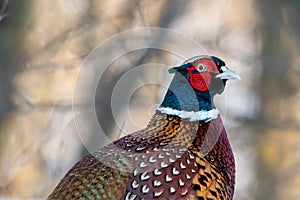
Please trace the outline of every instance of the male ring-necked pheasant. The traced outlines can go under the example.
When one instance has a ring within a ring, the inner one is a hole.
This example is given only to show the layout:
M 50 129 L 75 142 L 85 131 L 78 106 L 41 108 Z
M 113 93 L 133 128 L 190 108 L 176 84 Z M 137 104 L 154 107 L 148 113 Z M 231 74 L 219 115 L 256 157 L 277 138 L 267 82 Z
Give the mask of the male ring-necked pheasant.
M 227 80 L 240 78 L 238 74 L 226 67 L 224 62 L 215 56 L 196 56 L 184 62 L 181 66 L 172 68 L 168 71 L 175 74 L 162 103 L 153 116 L 146 128 L 121 138 L 105 146 L 94 153 L 86 156 L 77 163 L 73 167 L 58 184 L 48 199 L 119 199 L 132 200 L 143 199 L 147 200 L 154 199 L 191 199 L 208 200 L 221 199 L 228 200 L 233 198 L 235 179 L 235 165 L 234 158 L 223 123 L 213 102 L 214 95 L 222 93 Z

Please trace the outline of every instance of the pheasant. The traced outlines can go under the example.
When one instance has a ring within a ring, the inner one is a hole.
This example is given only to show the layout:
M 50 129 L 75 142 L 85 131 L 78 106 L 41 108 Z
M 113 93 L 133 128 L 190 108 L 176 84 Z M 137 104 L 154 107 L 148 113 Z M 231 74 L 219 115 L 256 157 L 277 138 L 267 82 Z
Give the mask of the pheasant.
M 144 129 L 125 136 L 101 148 L 92 154 L 87 155 L 74 165 L 51 193 L 48 199 L 123 199 L 127 200 L 150 199 L 187 199 L 210 200 L 219 199 L 228 200 L 233 198 L 235 179 L 235 165 L 234 156 L 222 121 L 213 101 L 214 96 L 223 92 L 227 81 L 231 79 L 241 79 L 237 73 L 229 69 L 221 59 L 213 56 L 197 56 L 187 60 L 180 66 L 169 69 L 169 73 L 175 73 L 163 100 L 148 124 Z

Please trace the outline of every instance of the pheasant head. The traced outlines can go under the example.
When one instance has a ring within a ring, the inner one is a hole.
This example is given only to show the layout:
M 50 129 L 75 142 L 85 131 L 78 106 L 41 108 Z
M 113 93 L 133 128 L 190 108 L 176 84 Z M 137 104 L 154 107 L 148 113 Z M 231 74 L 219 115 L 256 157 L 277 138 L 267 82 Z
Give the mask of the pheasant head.
M 224 90 L 227 80 L 234 79 L 240 79 L 240 76 L 234 71 L 229 69 L 225 64 L 225 62 L 218 58 L 213 56 L 196 56 L 185 61 L 181 66 L 172 68 L 168 71 L 171 73 L 176 73 L 172 81 L 164 99 L 159 109 L 162 112 L 168 114 L 177 113 L 183 118 L 187 118 L 191 115 L 196 116 L 195 111 L 202 115 L 206 113 L 207 117 L 206 119 L 200 117 L 192 118 L 195 120 L 209 120 L 217 117 L 217 112 L 212 98 L 217 94 L 221 94 Z

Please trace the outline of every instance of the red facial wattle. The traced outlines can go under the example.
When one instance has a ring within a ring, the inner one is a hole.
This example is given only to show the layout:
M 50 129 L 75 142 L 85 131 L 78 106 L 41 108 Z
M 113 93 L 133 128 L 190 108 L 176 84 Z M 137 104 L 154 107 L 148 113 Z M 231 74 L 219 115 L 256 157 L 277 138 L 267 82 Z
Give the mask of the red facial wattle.
M 218 70 L 216 64 L 211 60 L 200 60 L 196 62 L 195 62 L 193 66 L 187 69 L 189 72 L 189 77 L 190 83 L 194 89 L 203 92 L 208 90 L 211 80 L 211 73 L 213 73 L 217 74 L 218 72 Z M 199 63 L 202 64 L 204 64 L 206 66 L 206 70 L 203 72 L 199 72 L 196 68 L 196 67 Z
M 201 73 L 195 74 L 190 73 L 190 83 L 192 86 L 194 88 L 202 92 L 207 91 L 208 89 L 208 87 L 210 83 L 211 78 L 209 73 L 205 72 L 206 73 L 199 74 Z

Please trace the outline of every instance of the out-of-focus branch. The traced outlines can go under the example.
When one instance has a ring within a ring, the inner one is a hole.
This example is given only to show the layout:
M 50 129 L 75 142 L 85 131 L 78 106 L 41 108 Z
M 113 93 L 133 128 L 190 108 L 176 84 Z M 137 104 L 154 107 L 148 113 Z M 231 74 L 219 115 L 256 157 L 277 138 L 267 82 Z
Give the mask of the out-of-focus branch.
M 8 5 L 9 1 L 7 0 L 2 0 L 4 1 L 0 1 L 0 8 L 1 6 L 0 11 L 0 22 L 4 20 L 3 19 L 9 16 L 9 14 L 7 10 Z

